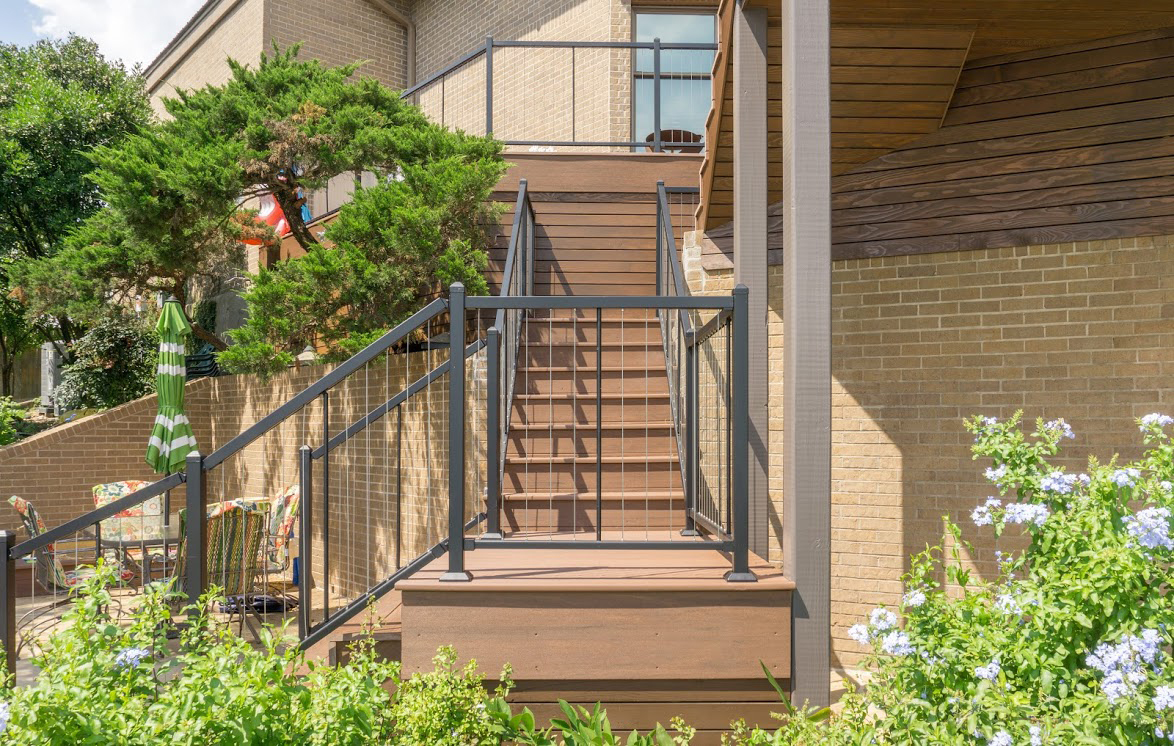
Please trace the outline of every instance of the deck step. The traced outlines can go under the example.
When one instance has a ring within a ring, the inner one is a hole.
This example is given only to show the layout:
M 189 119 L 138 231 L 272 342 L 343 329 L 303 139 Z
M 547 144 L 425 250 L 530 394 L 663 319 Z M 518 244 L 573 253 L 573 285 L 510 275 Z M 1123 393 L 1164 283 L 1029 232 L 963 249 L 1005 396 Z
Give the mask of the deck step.
M 606 466 L 617 464 L 660 464 L 667 463 L 678 464 L 680 459 L 674 454 L 649 454 L 614 456 L 602 456 L 597 460 L 601 465 Z M 589 456 L 583 455 L 574 457 L 557 455 L 553 456 L 541 456 L 529 457 L 515 456 L 510 458 L 509 465 L 520 465 L 539 464 L 543 465 L 586 464 L 594 465 L 598 462 L 594 455 Z

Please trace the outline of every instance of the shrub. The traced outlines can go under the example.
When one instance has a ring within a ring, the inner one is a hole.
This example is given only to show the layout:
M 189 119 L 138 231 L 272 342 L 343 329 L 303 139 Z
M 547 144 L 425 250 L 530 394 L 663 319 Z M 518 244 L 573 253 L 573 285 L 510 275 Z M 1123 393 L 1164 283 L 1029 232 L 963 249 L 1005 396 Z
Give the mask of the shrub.
M 154 329 L 138 318 L 119 312 L 113 312 L 97 322 L 73 347 L 74 362 L 63 367 L 61 379 L 56 394 L 61 407 L 66 410 L 91 407 L 108 408 L 122 404 L 154 391 L 155 386 L 158 339 Z
M 23 415 L 23 409 L 17 406 L 11 398 L 5 397 L 0 397 L 0 447 L 13 443 L 21 437 L 18 427 Z
M 1174 599 L 1169 594 L 1174 541 L 1170 535 L 1171 508 L 1174 504 L 1174 446 L 1167 432 L 1174 419 L 1156 413 L 1137 420 L 1147 451 L 1135 462 L 1089 460 L 1086 471 L 1073 474 L 1048 463 L 1075 434 L 1065 421 L 1037 422 L 1033 432 L 1024 434 L 1018 414 L 1006 421 L 976 416 L 965 424 L 975 436 L 974 457 L 992 459 L 985 475 L 995 493 L 976 506 L 969 517 L 978 529 L 999 536 L 1011 525 L 1031 539 L 1024 551 L 998 553 L 998 576 L 990 582 L 974 576 L 964 564 L 962 530 L 948 520 L 944 543 L 913 558 L 900 609 L 879 608 L 850 631 L 853 638 L 872 649 L 873 675 L 860 706 L 823 731 L 820 743 L 935 744 L 988 744 L 992 746 L 1037 746 L 1067 744 L 1169 745 L 1174 739 L 1174 669 L 1169 656 L 1174 634 Z M 794 724 L 783 728 L 780 740 L 747 743 L 808 743 Z

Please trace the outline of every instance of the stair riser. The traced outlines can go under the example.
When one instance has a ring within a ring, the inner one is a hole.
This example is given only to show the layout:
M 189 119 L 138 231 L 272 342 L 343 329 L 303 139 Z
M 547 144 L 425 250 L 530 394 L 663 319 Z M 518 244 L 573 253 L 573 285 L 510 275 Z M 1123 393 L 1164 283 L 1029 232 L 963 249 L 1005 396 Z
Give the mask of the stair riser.
M 511 423 L 528 424 L 567 424 L 573 422 L 580 425 L 589 424 L 593 426 L 596 420 L 596 405 L 594 401 L 582 399 L 574 402 L 554 400 L 515 402 L 511 417 Z M 643 424 L 650 421 L 663 422 L 671 420 L 669 403 L 663 399 L 647 401 L 638 397 L 621 401 L 607 400 L 602 401 L 602 421 L 606 424 Z
M 586 428 L 577 432 L 532 433 L 527 435 L 510 435 L 507 458 L 563 456 L 575 455 L 585 457 L 592 457 L 599 453 L 605 456 L 635 455 L 639 454 L 660 455 L 676 455 L 676 441 L 668 428 L 651 428 L 646 436 L 643 430 L 632 430 L 621 434 L 617 431 L 604 431 L 601 440 L 597 441 L 594 428 Z
M 531 464 L 528 473 L 524 465 L 508 464 L 503 485 L 506 492 L 582 492 L 595 490 L 599 484 L 594 464 L 575 464 L 573 472 L 570 464 Z M 619 464 L 602 464 L 602 488 L 606 491 L 620 492 L 677 489 L 681 487 L 680 469 L 676 464 L 655 463 L 651 464 L 623 464 L 622 473 Z
M 552 370 L 528 372 L 523 369 L 517 376 L 515 394 L 564 394 L 568 393 L 595 394 L 599 389 L 594 368 L 575 371 L 556 371 Z M 606 394 L 637 393 L 641 394 L 664 395 L 669 392 L 668 381 L 662 366 L 660 370 L 646 370 L 605 371 L 600 373 L 602 392 Z
M 664 369 L 665 360 L 663 347 L 641 344 L 630 347 L 605 348 L 599 352 L 592 346 L 583 346 L 576 348 L 569 346 L 531 346 L 526 348 L 520 358 L 519 370 L 524 371 L 527 366 L 554 367 L 559 366 L 595 369 L 598 360 L 602 360 L 602 365 L 606 367 L 630 367 Z
M 550 503 L 535 500 L 528 505 L 524 503 L 507 505 L 504 509 L 502 523 L 509 531 L 538 532 L 557 531 L 562 532 L 575 531 L 584 532 L 589 538 L 596 528 L 596 503 L 592 500 L 580 500 L 576 503 L 555 503 L 552 509 Z M 622 508 L 620 501 L 608 500 L 603 502 L 602 526 L 605 531 L 623 530 L 638 532 L 645 529 L 654 530 L 682 528 L 684 524 L 684 500 L 667 501 L 663 500 L 643 501 L 634 499 L 623 501 Z M 633 540 L 641 537 L 632 535 Z
M 525 341 L 531 344 L 546 344 L 567 345 L 571 344 L 594 345 L 598 338 L 594 319 L 581 319 L 573 324 L 562 321 L 550 323 L 540 319 L 531 319 L 523 328 Z M 605 344 L 661 344 L 661 335 L 659 324 L 655 321 L 635 319 L 622 324 L 618 321 L 609 321 L 602 324 L 602 339 Z

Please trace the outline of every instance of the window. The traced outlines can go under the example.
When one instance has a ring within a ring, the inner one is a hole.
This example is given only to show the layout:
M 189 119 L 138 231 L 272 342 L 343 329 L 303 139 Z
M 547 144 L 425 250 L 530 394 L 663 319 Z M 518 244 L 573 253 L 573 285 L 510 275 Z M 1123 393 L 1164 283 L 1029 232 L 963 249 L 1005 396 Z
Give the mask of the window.
M 711 73 L 715 52 L 711 50 L 679 50 L 667 49 L 660 52 L 660 127 L 663 141 L 683 143 L 702 142 L 705 120 L 711 105 L 712 92 Z M 635 14 L 635 42 L 651 42 L 658 37 L 663 44 L 716 44 L 716 16 L 711 12 L 663 11 L 639 10 Z M 654 78 L 655 62 L 653 49 L 637 49 L 633 69 L 633 140 L 653 142 L 656 126 L 654 111 L 655 85 Z M 700 150 L 699 146 L 668 146 L 667 150 Z

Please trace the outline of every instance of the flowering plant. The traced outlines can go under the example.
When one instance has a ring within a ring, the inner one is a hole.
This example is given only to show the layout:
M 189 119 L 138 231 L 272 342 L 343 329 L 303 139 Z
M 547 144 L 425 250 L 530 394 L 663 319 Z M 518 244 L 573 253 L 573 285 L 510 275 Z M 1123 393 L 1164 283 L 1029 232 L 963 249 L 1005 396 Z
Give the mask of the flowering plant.
M 867 662 L 874 672 L 864 692 L 816 736 L 802 720 L 793 720 L 774 732 L 740 733 L 733 743 L 790 746 L 797 744 L 975 744 L 979 746 L 1053 746 L 1073 744 L 1168 745 L 1174 743 L 1174 594 L 1170 594 L 1174 541 L 1170 534 L 1171 509 L 1174 505 L 1174 418 L 1155 413 L 1137 420 L 1146 451 L 1135 463 L 1089 461 L 1085 471 L 1073 473 L 1049 463 L 1076 434 L 1065 420 L 1037 421 L 1034 431 L 1025 433 L 1019 413 L 1005 421 L 979 416 L 965 422 L 975 436 L 974 455 L 992 460 L 984 475 L 992 490 L 968 515 L 977 530 L 1001 537 L 1010 526 L 1030 541 L 1021 552 L 996 552 L 998 570 L 990 580 L 978 577 L 963 559 L 970 548 L 960 527 L 947 518 L 944 542 L 914 557 L 905 579 L 906 590 L 898 609 L 877 608 L 848 634 L 871 652 Z
M 1057 744 L 1174 744 L 1174 669 L 1169 652 L 1174 635 L 1174 598 L 1164 592 L 1170 585 L 1174 543 L 1170 535 L 1170 509 L 1174 504 L 1174 446 L 1168 433 L 1174 419 L 1157 413 L 1137 420 L 1147 451 L 1133 463 L 1089 461 L 1087 470 L 1074 474 L 1049 463 L 1075 433 L 1064 420 L 1037 421 L 1034 431 L 1025 434 L 1020 413 L 1005 421 L 976 416 L 965 423 L 975 436 L 974 455 L 994 462 L 984 474 L 994 490 L 969 515 L 976 528 L 1000 536 L 1013 525 L 1031 541 L 1021 552 L 997 552 L 998 570 L 992 580 L 979 579 L 962 561 L 967 545 L 960 528 L 947 519 L 947 541 L 913 558 L 902 603 L 903 628 L 893 610 L 879 609 L 851 631 L 852 638 L 871 647 L 875 672 L 867 691 L 878 743 L 961 743 L 1006 746 Z

